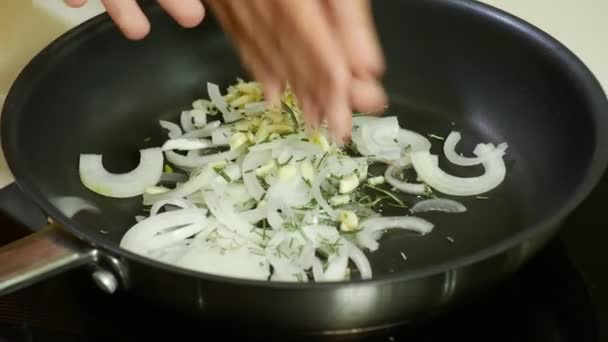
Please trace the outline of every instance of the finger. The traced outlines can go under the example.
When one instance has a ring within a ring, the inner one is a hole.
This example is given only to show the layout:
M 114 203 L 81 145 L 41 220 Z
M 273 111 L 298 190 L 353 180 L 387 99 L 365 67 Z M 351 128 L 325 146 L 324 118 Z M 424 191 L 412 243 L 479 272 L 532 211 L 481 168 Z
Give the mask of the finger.
M 366 76 L 370 75 L 376 77 L 384 73 L 385 68 L 384 59 L 381 50 L 379 41 L 374 26 L 371 8 L 369 0 L 324 0 L 328 7 L 332 22 L 339 36 L 339 40 L 350 60 L 351 67 L 356 76 Z
M 308 89 L 312 89 L 312 100 L 319 106 L 321 114 L 327 119 L 330 130 L 335 141 L 340 144 L 351 132 L 349 98 L 347 88 L 350 77 L 347 61 L 341 49 L 336 42 L 323 5 L 320 1 L 297 1 L 288 3 L 288 7 L 284 8 L 285 16 L 283 21 L 287 26 L 288 35 L 281 35 L 291 41 L 290 50 L 296 53 L 295 59 L 299 62 L 298 69 L 294 78 Z M 278 3 L 286 4 L 284 2 L 277 0 Z
M 319 127 L 321 119 L 321 113 L 318 107 L 315 102 L 309 94 L 302 95 L 302 109 L 305 119 L 306 123 L 306 127 L 309 129 L 315 130 Z
M 374 79 L 363 80 L 363 79 L 354 78 L 350 85 L 350 102 L 352 105 L 354 110 L 365 113 L 378 114 L 382 113 L 386 107 L 388 102 L 388 98 L 383 87 Z
M 133 40 L 143 39 L 150 32 L 150 23 L 140 8 L 135 0 L 101 0 L 107 12 L 126 37 Z
M 64 0 L 64 1 L 68 6 L 73 7 L 81 7 L 87 3 L 87 0 Z
M 194 27 L 200 24 L 205 16 L 205 9 L 200 0 L 158 0 L 158 1 L 162 8 L 182 26 L 188 28 Z
M 256 29 L 255 13 L 253 9 L 249 6 L 250 2 L 230 1 L 213 1 L 212 7 L 218 18 L 227 32 L 235 42 L 244 65 L 263 86 L 267 105 L 271 107 L 277 106 L 280 100 L 283 86 L 284 72 L 279 64 L 269 62 L 277 59 L 277 56 L 272 54 L 272 47 L 264 42 L 265 34 Z
M 346 99 L 346 92 L 342 93 L 337 93 L 335 98 L 331 99 L 327 108 L 327 114 L 326 114 L 328 125 L 331 129 L 331 134 L 335 143 L 340 146 L 347 142 L 350 138 L 352 125 L 352 116 L 350 108 Z

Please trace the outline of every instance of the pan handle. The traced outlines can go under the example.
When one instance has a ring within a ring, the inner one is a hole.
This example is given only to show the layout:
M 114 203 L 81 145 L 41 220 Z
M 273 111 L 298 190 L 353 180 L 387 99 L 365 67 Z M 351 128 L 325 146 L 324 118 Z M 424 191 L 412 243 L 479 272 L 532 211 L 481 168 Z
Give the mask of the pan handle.
M 37 282 L 80 266 L 95 262 L 98 256 L 98 251 L 66 232 L 62 227 L 55 223 L 49 223 L 48 225 L 34 233 L 21 239 L 0 247 L 0 297 Z

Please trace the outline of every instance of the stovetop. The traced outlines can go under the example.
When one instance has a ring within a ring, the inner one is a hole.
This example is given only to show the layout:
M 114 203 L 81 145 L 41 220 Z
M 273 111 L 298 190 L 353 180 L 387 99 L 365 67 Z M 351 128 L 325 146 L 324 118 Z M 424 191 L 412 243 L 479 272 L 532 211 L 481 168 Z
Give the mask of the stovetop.
M 607 222 L 600 217 L 603 209 L 601 198 L 608 193 L 608 176 L 589 199 L 565 222 L 560 234 L 519 272 L 496 288 L 480 294 L 474 302 L 468 302 L 435 319 L 414 325 L 394 328 L 361 335 L 335 336 L 281 336 L 281 340 L 372 341 L 443 341 L 459 338 L 468 342 L 483 341 L 554 342 L 587 342 L 608 341 L 608 275 L 603 264 L 607 254 L 605 246 L 608 236 Z M 259 339 L 272 340 L 261 332 L 243 331 L 230 326 L 178 316 L 174 313 L 159 310 L 153 303 L 142 302 L 122 294 L 108 295 L 97 289 L 86 272 L 77 270 L 70 273 L 58 276 L 0 299 L 0 341 L 89 341 L 192 340 L 187 334 L 194 334 L 202 340 L 224 340 L 238 337 L 252 339 L 252 334 Z M 4 244 L 25 235 L 29 232 L 7 217 L 0 217 L 0 243 Z M 212 338 L 212 332 L 219 333 L 221 337 Z

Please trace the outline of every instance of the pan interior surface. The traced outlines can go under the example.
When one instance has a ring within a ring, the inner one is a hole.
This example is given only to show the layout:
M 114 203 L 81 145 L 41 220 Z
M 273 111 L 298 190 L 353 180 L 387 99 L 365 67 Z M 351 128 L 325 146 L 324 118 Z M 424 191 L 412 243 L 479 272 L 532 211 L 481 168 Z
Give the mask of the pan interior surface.
M 401 126 L 423 133 L 446 137 L 453 128 L 462 132 L 461 152 L 468 154 L 479 142 L 508 143 L 506 181 L 488 195 L 489 199 L 455 198 L 469 208 L 465 214 L 420 214 L 437 225 L 432 233 L 423 237 L 403 231 L 388 232 L 382 239 L 379 251 L 369 254 L 376 277 L 423 268 L 470 255 L 509 238 L 557 213 L 581 185 L 593 160 L 597 141 L 593 109 L 579 86 L 581 79 L 567 69 L 562 58 L 530 35 L 512 29 L 509 23 L 456 4 L 452 1 L 374 2 L 376 20 L 388 65 L 384 82 L 390 95 L 390 105 L 386 115 L 398 115 Z M 78 173 L 78 158 L 80 153 L 103 153 L 105 168 L 116 173 L 136 167 L 139 149 L 161 145 L 166 134 L 158 125 L 159 118 L 176 122 L 180 112 L 189 108 L 194 99 L 207 96 L 203 85 L 208 80 L 224 87 L 239 77 L 248 78 L 233 48 L 211 17 L 196 29 L 182 29 L 155 6 L 148 10 L 152 23 L 152 33 L 144 41 L 127 41 L 104 16 L 71 32 L 42 53 L 25 71 L 7 102 L 4 132 L 10 163 L 20 183 L 32 190 L 40 203 L 49 201 L 45 208 L 52 216 L 65 217 L 53 208 L 61 197 L 76 197 L 98 206 L 100 213 L 82 212 L 75 216 L 68 228 L 80 236 L 112 251 L 119 252 L 117 244 L 142 209 L 141 198 L 119 199 L 106 198 L 90 192 L 81 184 Z M 481 174 L 482 168 L 457 168 L 441 159 L 440 164 L 446 171 L 463 177 Z M 431 138 L 434 154 L 442 155 L 442 141 Z

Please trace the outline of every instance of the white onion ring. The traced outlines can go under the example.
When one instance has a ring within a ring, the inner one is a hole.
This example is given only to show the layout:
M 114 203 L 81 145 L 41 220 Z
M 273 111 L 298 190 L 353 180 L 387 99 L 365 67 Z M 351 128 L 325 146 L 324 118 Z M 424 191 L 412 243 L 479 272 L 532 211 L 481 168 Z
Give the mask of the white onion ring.
M 236 149 L 219 153 L 200 156 L 195 155 L 185 156 L 179 154 L 172 151 L 165 151 L 165 155 L 167 160 L 179 167 L 186 169 L 193 169 L 204 166 L 209 163 L 225 160 L 226 161 L 231 161 L 239 157 L 242 153 L 242 149 Z
M 143 205 L 150 205 L 162 200 L 186 197 L 198 191 L 210 183 L 216 175 L 215 171 L 210 168 L 205 168 L 194 173 L 190 179 L 181 185 L 170 191 L 157 194 L 144 194 L 143 199 Z
M 232 129 L 229 127 L 220 127 L 214 130 L 213 130 L 211 134 L 212 138 L 212 143 L 217 146 L 222 146 L 229 145 L 229 141 L 232 134 Z
M 159 123 L 161 127 L 169 131 L 168 135 L 170 139 L 174 139 L 179 137 L 182 136 L 182 130 L 179 125 L 176 124 L 172 122 L 161 120 L 160 119 Z
M 380 158 L 384 160 L 397 160 L 401 155 L 401 146 L 399 140 L 399 124 L 396 116 L 390 116 L 367 121 L 367 123 L 357 128 L 352 134 L 352 140 L 355 144 L 358 150 L 362 155 L 374 158 Z
M 464 157 L 455 152 L 457 144 L 461 141 L 461 136 L 460 132 L 452 131 L 446 139 L 443 147 L 443 151 L 447 158 L 450 162 L 456 165 L 463 166 L 471 166 L 481 164 L 485 161 L 494 158 L 499 158 L 503 156 L 508 148 L 508 144 L 504 143 L 499 144 L 493 151 L 482 155 L 475 158 Z
M 197 128 L 193 125 L 191 116 L 190 111 L 183 111 L 181 112 L 180 121 L 181 125 L 184 132 L 188 132 L 192 131 L 196 129 Z
M 190 111 L 190 116 L 193 122 L 195 128 L 202 128 L 206 125 L 207 121 L 207 108 L 203 108 L 205 109 L 194 109 Z
M 125 198 L 137 196 L 143 194 L 146 188 L 153 186 L 159 182 L 163 169 L 163 156 L 160 148 L 140 149 L 140 160 L 138 166 L 130 172 L 119 174 L 108 172 L 104 167 L 102 161 L 102 155 L 98 154 L 81 154 L 79 162 L 79 174 L 82 182 L 88 189 L 104 196 L 118 198 Z
M 402 148 L 406 149 L 409 147 L 410 151 L 413 152 L 426 150 L 430 150 L 432 145 L 430 141 L 427 138 L 416 132 L 402 128 L 399 130 L 399 134 L 398 138 L 400 145 L 401 143 Z
M 209 97 L 213 103 L 218 109 L 222 114 L 225 122 L 228 123 L 236 121 L 240 119 L 242 115 L 238 112 L 229 110 L 228 105 L 226 101 L 222 95 L 218 86 L 218 85 L 208 82 L 207 85 L 207 90 Z
M 212 121 L 207 124 L 202 128 L 195 130 L 194 130 L 183 135 L 182 138 L 200 138 L 211 137 L 214 130 L 215 131 L 221 124 L 221 122 L 217 120 L 213 121 Z
M 419 212 L 438 211 L 450 213 L 462 213 L 467 211 L 467 207 L 459 202 L 450 199 L 440 198 L 433 198 L 431 199 L 427 199 L 416 203 L 410 210 L 415 213 Z
M 214 145 L 208 140 L 203 139 L 187 138 L 181 137 L 179 138 L 171 139 L 166 141 L 162 146 L 162 151 L 171 150 L 196 150 L 211 147 Z
M 360 275 L 362 279 L 372 279 L 372 269 L 368 259 L 362 251 L 355 245 L 351 242 L 345 239 L 342 240 L 345 241 L 348 251 L 348 255 L 355 265 L 359 271 Z
M 403 216 L 399 217 L 377 217 L 369 218 L 361 222 L 359 227 L 362 230 L 356 234 L 357 242 L 362 247 L 367 248 L 371 251 L 375 251 L 379 246 L 377 240 L 381 237 L 384 230 L 391 229 L 401 229 L 414 231 L 424 235 L 429 233 L 434 229 L 434 224 L 421 218 L 413 216 Z
M 154 216 L 158 214 L 161 208 L 165 206 L 166 205 L 171 205 L 179 207 L 182 209 L 191 208 L 197 208 L 194 204 L 187 200 L 179 198 L 173 198 L 175 199 L 171 199 L 159 201 L 155 203 L 154 204 L 150 209 L 150 216 Z
M 400 171 L 408 168 L 412 166 L 410 156 L 405 156 L 391 164 L 386 170 L 384 176 L 387 182 L 392 186 L 401 191 L 405 193 L 417 195 L 421 195 L 426 192 L 426 188 L 425 184 L 417 183 L 410 183 L 402 181 L 395 177 L 395 174 Z
M 481 194 L 489 191 L 501 184 L 504 179 L 506 173 L 506 169 L 503 158 L 495 156 L 482 162 L 486 173 L 480 176 L 464 178 L 451 175 L 446 173 L 439 168 L 437 156 L 431 155 L 429 151 L 419 151 L 411 154 L 412 161 L 418 175 L 426 184 L 442 193 L 455 196 L 472 196 Z M 489 145 L 479 144 L 475 150 L 474 153 L 481 157 L 487 153 L 492 153 L 495 148 L 490 143 Z
M 152 250 L 163 248 L 194 235 L 202 230 L 206 221 L 206 210 L 197 208 L 190 208 L 167 212 L 150 217 L 137 223 L 127 231 L 125 235 L 121 238 L 120 246 L 125 249 L 135 253 L 147 255 Z
M 251 152 L 246 155 L 243 160 L 242 167 L 243 177 L 243 181 L 250 195 L 258 201 L 259 201 L 266 191 L 260 183 L 254 170 L 262 165 L 271 159 L 271 151 L 259 151 L 257 152 Z

